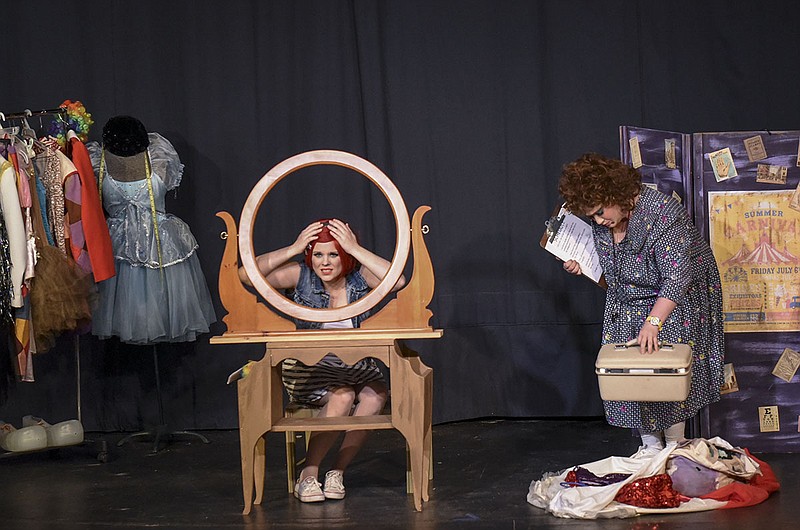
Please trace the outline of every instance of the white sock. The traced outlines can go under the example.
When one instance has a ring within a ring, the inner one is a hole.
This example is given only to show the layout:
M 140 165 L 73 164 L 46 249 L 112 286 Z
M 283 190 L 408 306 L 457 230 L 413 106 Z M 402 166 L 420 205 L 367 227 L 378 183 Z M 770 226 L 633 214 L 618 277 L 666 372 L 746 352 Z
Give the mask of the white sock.
M 667 444 L 675 444 L 685 439 L 684 435 L 685 429 L 685 422 L 680 422 L 673 425 L 664 430 L 664 436 Z
M 654 448 L 660 450 L 664 448 L 664 444 L 661 437 L 662 434 L 661 431 L 649 432 L 640 431 L 640 434 L 642 441 L 644 447 L 649 447 Z

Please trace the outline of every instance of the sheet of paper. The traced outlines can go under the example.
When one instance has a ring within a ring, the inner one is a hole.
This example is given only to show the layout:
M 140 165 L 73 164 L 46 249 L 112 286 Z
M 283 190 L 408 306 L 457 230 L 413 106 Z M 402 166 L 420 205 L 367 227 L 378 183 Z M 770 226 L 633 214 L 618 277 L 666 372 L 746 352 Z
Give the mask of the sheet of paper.
M 790 383 L 800 366 L 800 353 L 789 348 L 785 348 L 775 366 L 772 372 L 773 375 L 786 381 Z
M 734 164 L 733 157 L 730 148 L 727 147 L 708 154 L 708 155 L 717 183 L 739 175 Z
M 544 248 L 563 261 L 574 260 L 580 264 L 582 273 L 599 284 L 602 274 L 602 270 L 594 244 L 591 226 L 582 219 L 561 208 L 557 217 L 561 222 L 554 237 L 549 238 Z
M 726 363 L 723 368 L 724 370 L 724 381 L 722 387 L 721 385 L 720 394 L 726 394 L 736 392 L 740 391 L 739 390 L 738 382 L 736 378 L 734 366 L 732 363 Z
M 783 166 L 764 164 L 757 164 L 756 182 L 785 185 L 787 181 L 788 168 Z
M 633 168 L 637 168 L 642 167 L 643 163 L 639 144 L 638 137 L 632 137 L 629 139 L 629 143 L 631 155 L 631 163 Z
M 780 432 L 780 427 L 779 412 L 777 406 L 764 406 L 762 407 L 758 407 L 760 432 Z
M 667 168 L 672 169 L 677 169 L 676 156 L 676 139 L 672 139 L 665 139 L 665 164 Z
M 744 145 L 750 162 L 766 159 L 767 155 L 762 137 L 759 135 L 744 140 Z

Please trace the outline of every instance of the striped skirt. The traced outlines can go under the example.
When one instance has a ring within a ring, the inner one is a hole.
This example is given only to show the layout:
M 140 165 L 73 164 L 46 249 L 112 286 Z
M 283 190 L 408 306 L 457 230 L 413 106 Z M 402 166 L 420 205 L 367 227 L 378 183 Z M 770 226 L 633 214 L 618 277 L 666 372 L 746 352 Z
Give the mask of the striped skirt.
M 351 366 L 346 364 L 333 354 L 329 353 L 319 362 L 312 366 L 308 366 L 294 359 L 283 360 L 282 371 L 282 380 L 292 403 L 313 406 L 319 406 L 319 402 L 331 389 L 346 386 L 356 386 L 376 381 L 386 382 L 374 358 L 365 358 Z

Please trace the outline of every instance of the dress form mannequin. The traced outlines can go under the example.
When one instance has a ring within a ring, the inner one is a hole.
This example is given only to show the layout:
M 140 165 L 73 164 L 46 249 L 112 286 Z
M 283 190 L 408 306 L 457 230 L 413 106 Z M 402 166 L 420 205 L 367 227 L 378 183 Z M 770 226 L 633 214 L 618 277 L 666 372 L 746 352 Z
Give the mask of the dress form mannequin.
M 196 253 L 197 243 L 185 222 L 165 211 L 165 196 L 167 191 L 179 186 L 184 167 L 170 142 L 156 133 L 148 133 L 140 121 L 130 116 L 116 116 L 107 122 L 103 130 L 103 145 L 87 144 L 98 178 L 104 207 L 108 213 L 108 224 L 114 250 L 117 275 L 99 284 L 100 302 L 94 314 L 93 333 L 102 338 L 116 336 L 125 343 L 151 346 L 156 374 L 156 389 L 161 423 L 155 430 L 136 433 L 121 440 L 119 446 L 135 436 L 155 437 L 153 453 L 157 451 L 161 435 L 188 434 L 209 441 L 196 433 L 165 430 L 160 384 L 157 343 L 194 341 L 197 335 L 206 332 L 215 319 L 208 289 Z
M 183 342 L 196 340 L 197 335 L 208 332 L 209 325 L 216 320 L 209 292 L 196 252 L 198 245 L 187 224 L 177 217 L 166 212 L 165 197 L 167 192 L 179 186 L 183 176 L 183 166 L 172 144 L 158 133 L 148 133 L 140 121 L 130 116 L 118 116 L 110 119 L 103 128 L 103 145 L 93 142 L 86 144 L 98 178 L 113 248 L 117 273 L 115 278 L 99 283 L 100 303 L 93 316 L 93 333 L 102 338 L 117 336 L 123 343 L 148 345 L 161 342 Z

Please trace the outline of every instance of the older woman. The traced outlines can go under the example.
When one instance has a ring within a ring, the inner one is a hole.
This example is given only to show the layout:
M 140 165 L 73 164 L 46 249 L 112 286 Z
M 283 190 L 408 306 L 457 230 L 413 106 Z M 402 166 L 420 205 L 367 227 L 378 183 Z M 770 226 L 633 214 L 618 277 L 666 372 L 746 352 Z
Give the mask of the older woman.
M 604 401 L 607 420 L 611 425 L 638 429 L 643 443 L 634 457 L 648 457 L 683 438 L 685 423 L 707 405 L 718 400 L 723 379 L 724 342 L 720 277 L 710 246 L 701 237 L 682 205 L 672 198 L 643 185 L 638 172 L 619 161 L 596 154 L 586 154 L 563 168 L 558 188 L 570 212 L 593 219 L 594 242 L 608 286 L 604 315 L 602 344 L 638 341 L 642 355 L 658 350 L 658 342 L 688 343 L 693 349 L 692 381 L 689 395 L 685 402 L 634 402 Z M 580 266 L 574 261 L 566 261 L 564 267 L 569 273 L 580 274 Z

